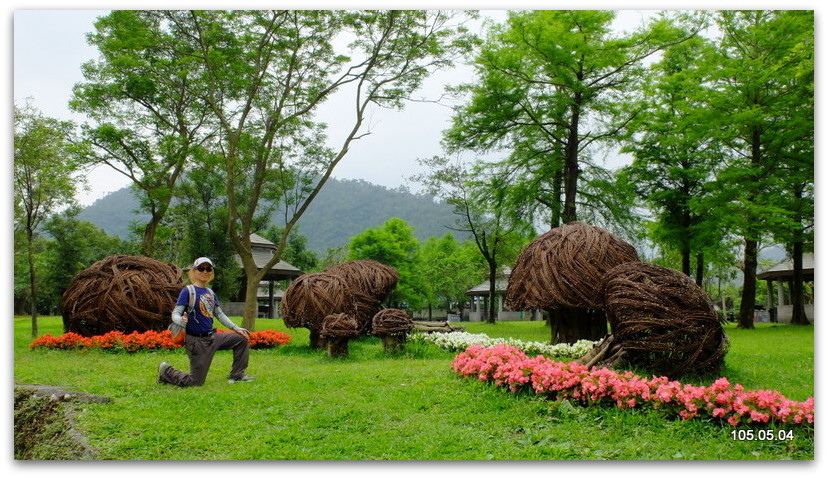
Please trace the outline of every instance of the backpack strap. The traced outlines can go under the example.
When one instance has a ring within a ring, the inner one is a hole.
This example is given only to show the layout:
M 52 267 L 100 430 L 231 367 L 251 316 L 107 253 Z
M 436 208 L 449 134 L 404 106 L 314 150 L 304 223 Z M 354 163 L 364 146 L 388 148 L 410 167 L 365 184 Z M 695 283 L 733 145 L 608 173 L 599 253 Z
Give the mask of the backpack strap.
M 194 311 L 195 305 L 196 295 L 195 286 L 191 284 L 187 286 L 189 298 L 189 306 L 187 311 L 189 315 L 190 314 Z

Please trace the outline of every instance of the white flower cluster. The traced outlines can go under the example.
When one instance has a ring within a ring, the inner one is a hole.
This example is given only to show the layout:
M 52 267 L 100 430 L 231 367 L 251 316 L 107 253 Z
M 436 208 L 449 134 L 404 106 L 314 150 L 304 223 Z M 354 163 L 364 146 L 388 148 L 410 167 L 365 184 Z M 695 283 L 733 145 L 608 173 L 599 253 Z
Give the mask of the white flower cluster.
M 449 332 L 447 333 L 424 333 L 414 334 L 409 338 L 426 342 L 431 342 L 439 346 L 450 350 L 461 351 L 472 345 L 480 345 L 488 347 L 500 344 L 506 344 L 519 349 L 528 355 L 542 355 L 552 357 L 580 358 L 593 348 L 596 342 L 588 340 L 580 340 L 573 344 L 549 344 L 533 341 L 523 341 L 512 338 L 492 338 L 485 334 L 474 334 L 466 332 Z

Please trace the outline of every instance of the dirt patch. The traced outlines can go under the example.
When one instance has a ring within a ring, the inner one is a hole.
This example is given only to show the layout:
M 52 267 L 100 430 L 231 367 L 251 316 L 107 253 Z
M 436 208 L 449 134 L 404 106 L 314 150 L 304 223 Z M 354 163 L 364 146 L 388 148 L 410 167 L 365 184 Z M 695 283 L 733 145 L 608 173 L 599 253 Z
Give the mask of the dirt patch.
M 45 386 L 15 386 L 14 395 L 14 459 L 19 460 L 94 460 L 96 454 L 88 445 L 84 437 L 74 426 L 75 407 L 77 403 L 105 403 L 110 400 L 106 397 L 74 392 L 61 387 Z

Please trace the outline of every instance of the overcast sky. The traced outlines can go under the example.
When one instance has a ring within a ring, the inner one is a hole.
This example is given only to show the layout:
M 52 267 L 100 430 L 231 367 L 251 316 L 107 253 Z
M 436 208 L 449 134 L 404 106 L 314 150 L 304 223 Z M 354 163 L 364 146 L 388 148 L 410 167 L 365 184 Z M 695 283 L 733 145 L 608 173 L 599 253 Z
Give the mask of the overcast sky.
M 49 10 L 21 5 L 13 13 L 13 99 L 20 104 L 30 97 L 35 107 L 48 116 L 78 120 L 84 119 L 71 114 L 67 107 L 73 85 L 84 80 L 79 68 L 84 62 L 97 57 L 97 50 L 86 43 L 86 34 L 92 31 L 95 18 L 106 14 L 107 10 Z M 406 183 L 407 178 L 419 171 L 417 159 L 441 154 L 440 141 L 442 131 L 449 126 L 451 109 L 447 106 L 430 102 L 410 103 L 402 111 L 375 109 L 369 119 L 372 134 L 356 142 L 334 172 L 334 177 L 364 180 L 387 187 L 394 188 Z M 128 180 L 105 166 L 89 175 L 91 190 L 78 197 L 82 204 L 88 204 L 105 194 L 128 185 Z M 472 80 L 471 68 L 462 65 L 448 72 L 440 72 L 428 79 L 426 86 L 414 96 L 434 99 L 439 97 L 444 86 Z M 618 23 L 627 30 L 642 24 L 644 12 L 637 10 L 625 10 L 620 13 Z M 335 140 L 343 135 L 336 128 L 336 103 L 323 107 L 323 114 L 330 118 L 332 144 L 340 144 Z M 485 16 L 501 21 L 505 19 L 505 12 L 486 2 L 480 2 L 480 8 L 486 8 Z M 158 8 L 151 4 L 140 8 Z M 347 121 L 340 126 L 352 126 Z M 588 7 L 588 2 L 577 6 Z
M 95 18 L 106 14 L 107 10 L 50 10 L 18 9 L 13 14 L 14 34 L 13 61 L 14 101 L 21 104 L 29 98 L 38 109 L 48 116 L 82 121 L 83 117 L 69 113 L 67 105 L 74 84 L 84 81 L 80 68 L 83 63 L 97 57 L 97 50 L 86 43 L 86 34 L 92 31 Z M 339 178 L 361 179 L 387 187 L 394 188 L 406 183 L 407 178 L 419 171 L 417 159 L 441 154 L 440 141 L 442 131 L 449 126 L 451 110 L 448 106 L 431 102 L 411 102 L 401 111 L 377 108 L 368 116 L 372 134 L 354 143 L 347 156 L 337 167 L 333 175 Z M 128 180 L 105 166 L 90 173 L 89 179 L 90 191 L 81 194 L 79 198 L 82 204 L 88 204 L 105 194 L 128 185 Z M 439 72 L 428 79 L 424 87 L 414 97 L 429 99 L 439 98 L 446 84 L 455 84 L 472 79 L 471 68 L 460 64 L 455 70 Z M 332 145 L 339 145 L 337 138 L 343 137 L 342 131 L 337 129 L 336 112 L 340 106 L 334 102 L 322 107 L 322 117 L 329 118 Z M 622 16 L 626 23 L 633 26 L 641 24 L 643 12 L 627 11 Z M 487 10 L 485 16 L 502 22 L 506 16 L 505 10 Z M 341 107 L 351 116 L 349 103 Z M 351 128 L 348 120 L 338 125 Z

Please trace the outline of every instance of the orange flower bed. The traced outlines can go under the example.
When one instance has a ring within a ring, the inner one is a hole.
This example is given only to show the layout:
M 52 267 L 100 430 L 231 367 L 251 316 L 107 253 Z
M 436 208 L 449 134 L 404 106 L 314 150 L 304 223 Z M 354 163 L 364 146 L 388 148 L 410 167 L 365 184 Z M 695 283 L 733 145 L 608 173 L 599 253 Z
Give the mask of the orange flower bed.
M 46 334 L 36 339 L 29 345 L 30 349 L 41 348 L 69 350 L 74 349 L 98 349 L 102 350 L 134 352 L 145 350 L 172 349 L 181 347 L 173 342 L 170 331 L 159 331 L 135 332 L 128 334 L 114 331 L 101 335 L 86 337 L 70 332 L 57 337 L 50 334 Z M 275 347 L 288 344 L 293 338 L 288 334 L 273 330 L 251 331 L 249 342 L 251 348 L 259 349 Z M 216 332 L 229 333 L 232 331 L 220 329 Z

